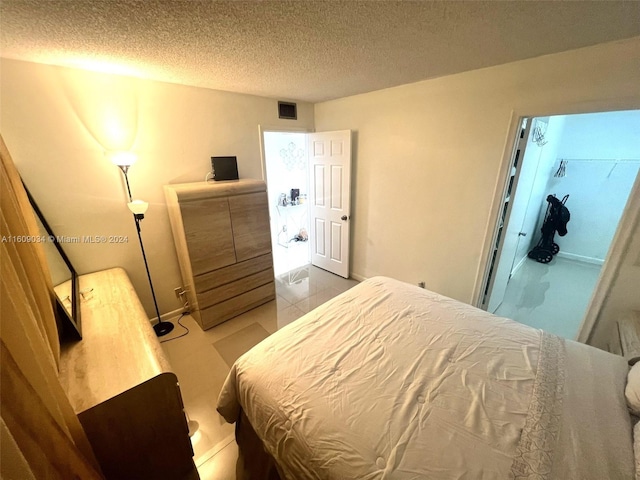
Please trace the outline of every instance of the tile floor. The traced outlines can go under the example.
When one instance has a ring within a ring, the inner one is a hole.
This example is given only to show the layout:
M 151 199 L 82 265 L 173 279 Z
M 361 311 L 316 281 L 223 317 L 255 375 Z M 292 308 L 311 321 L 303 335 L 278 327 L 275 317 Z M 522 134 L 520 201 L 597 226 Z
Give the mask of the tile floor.
M 548 264 L 542 264 L 528 258 L 509 281 L 503 302 L 494 314 L 513 319 L 521 323 L 545 330 L 568 339 L 574 339 L 581 323 L 600 274 L 601 266 L 575 261 L 557 256 Z
M 302 316 L 314 308 L 357 284 L 355 280 L 342 278 L 317 268 L 308 265 L 276 277 L 276 300 L 259 307 L 206 331 L 202 330 L 191 316 L 184 316 L 171 334 L 161 339 L 163 348 L 178 378 L 187 416 L 199 423 L 199 429 L 192 439 L 194 450 L 194 459 L 202 480 L 234 480 L 237 451 L 234 436 L 234 425 L 227 424 L 215 410 L 217 397 L 230 368 L 215 349 L 212 344 L 254 323 L 259 323 L 267 332 L 272 333 Z M 187 328 L 189 333 L 181 337 Z

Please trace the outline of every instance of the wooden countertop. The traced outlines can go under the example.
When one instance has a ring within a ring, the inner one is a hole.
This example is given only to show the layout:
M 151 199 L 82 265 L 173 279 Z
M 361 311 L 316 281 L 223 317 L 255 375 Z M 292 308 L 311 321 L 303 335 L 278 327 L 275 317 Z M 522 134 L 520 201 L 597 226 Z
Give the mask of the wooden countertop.
M 121 267 L 79 276 L 80 292 L 86 292 L 81 300 L 82 331 L 83 337 L 82 341 L 62 345 L 59 378 L 76 413 L 80 413 L 164 372 L 170 372 L 171 368 L 146 314 L 126 273 Z

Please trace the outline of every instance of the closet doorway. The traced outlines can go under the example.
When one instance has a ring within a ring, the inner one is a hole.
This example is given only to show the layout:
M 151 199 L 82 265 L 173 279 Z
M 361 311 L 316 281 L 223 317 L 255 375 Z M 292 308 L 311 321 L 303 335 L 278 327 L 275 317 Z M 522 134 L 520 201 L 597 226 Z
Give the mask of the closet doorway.
M 497 227 L 482 299 L 482 309 L 570 339 L 575 339 L 600 276 L 600 273 L 640 168 L 640 111 L 627 111 L 529 118 L 523 119 L 514 151 L 510 175 L 506 186 L 503 206 Z M 571 215 L 563 237 L 555 230 L 553 241 L 558 249 L 547 264 L 537 253 L 544 242 L 542 228 L 551 215 L 549 194 L 562 201 L 567 195 L 565 205 Z

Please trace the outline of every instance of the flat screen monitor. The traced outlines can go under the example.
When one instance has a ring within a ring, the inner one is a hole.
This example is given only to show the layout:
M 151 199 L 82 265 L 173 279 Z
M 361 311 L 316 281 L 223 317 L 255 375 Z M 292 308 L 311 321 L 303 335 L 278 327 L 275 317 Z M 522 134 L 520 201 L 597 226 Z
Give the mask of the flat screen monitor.
M 213 177 L 215 181 L 232 180 L 238 180 L 237 156 L 215 156 L 211 157 Z

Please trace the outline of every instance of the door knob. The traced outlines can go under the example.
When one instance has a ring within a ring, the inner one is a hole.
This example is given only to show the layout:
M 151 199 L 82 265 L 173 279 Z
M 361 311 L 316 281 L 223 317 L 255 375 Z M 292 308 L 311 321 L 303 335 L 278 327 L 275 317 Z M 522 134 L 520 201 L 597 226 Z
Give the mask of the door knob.
M 349 218 L 345 215 L 343 215 L 341 218 L 341 220 L 345 221 Z
M 518 236 L 521 236 L 526 237 L 527 233 L 525 232 L 520 232 L 519 231 Z

